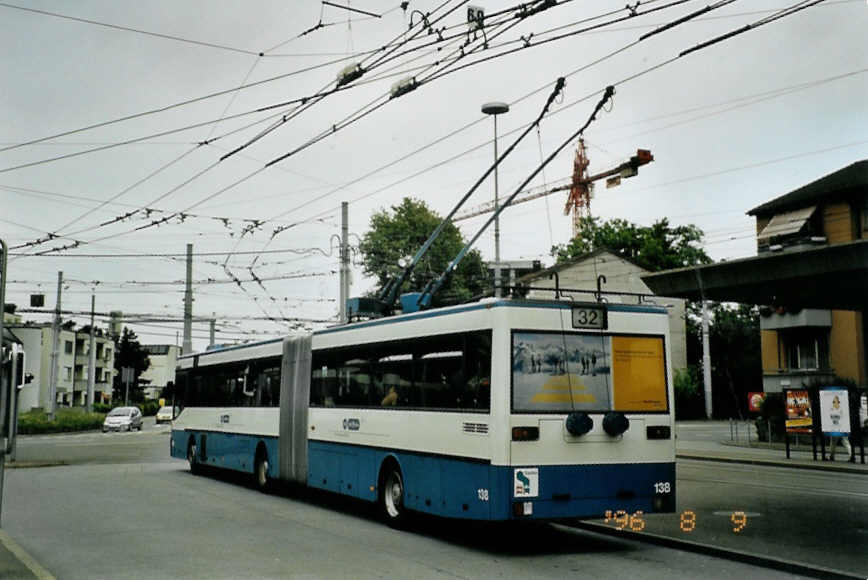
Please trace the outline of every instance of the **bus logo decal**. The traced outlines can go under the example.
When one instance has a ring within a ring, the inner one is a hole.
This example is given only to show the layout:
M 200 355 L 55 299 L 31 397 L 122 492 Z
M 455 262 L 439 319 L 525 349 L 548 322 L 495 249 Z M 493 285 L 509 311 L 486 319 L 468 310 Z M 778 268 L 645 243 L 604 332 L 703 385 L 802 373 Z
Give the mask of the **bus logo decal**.
M 343 430 L 358 431 L 360 428 L 360 420 L 356 418 L 345 418 L 343 421 Z
M 539 492 L 539 475 L 538 468 L 522 468 L 514 470 L 514 497 L 537 497 Z

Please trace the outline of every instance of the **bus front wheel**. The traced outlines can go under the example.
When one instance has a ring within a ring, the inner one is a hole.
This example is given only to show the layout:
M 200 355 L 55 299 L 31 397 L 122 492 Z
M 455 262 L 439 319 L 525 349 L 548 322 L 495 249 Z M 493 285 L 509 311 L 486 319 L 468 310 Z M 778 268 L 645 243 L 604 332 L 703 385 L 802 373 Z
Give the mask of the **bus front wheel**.
M 197 450 L 195 440 L 192 436 L 188 442 L 187 451 L 187 458 L 189 466 L 191 473 L 195 475 L 199 473 L 200 469 L 196 456 Z
M 403 525 L 406 519 L 406 510 L 404 504 L 404 485 L 402 475 L 399 467 L 395 464 L 391 462 L 384 466 L 380 489 L 379 499 L 381 514 L 384 519 L 390 526 L 397 527 Z

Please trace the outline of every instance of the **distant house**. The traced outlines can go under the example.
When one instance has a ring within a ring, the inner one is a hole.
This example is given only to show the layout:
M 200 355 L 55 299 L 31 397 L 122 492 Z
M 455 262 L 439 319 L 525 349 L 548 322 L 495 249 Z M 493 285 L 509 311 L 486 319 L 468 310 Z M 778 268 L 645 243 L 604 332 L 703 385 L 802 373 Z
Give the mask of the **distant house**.
M 864 312 L 846 310 L 801 308 L 799 304 L 779 303 L 761 309 L 763 385 L 765 391 L 774 392 L 786 387 L 797 387 L 819 378 L 827 379 L 835 375 L 851 379 L 862 385 L 866 385 L 866 320 Z M 844 244 L 868 238 L 868 160 L 863 160 L 828 175 L 752 209 L 746 213 L 756 218 L 758 255 L 762 256 L 772 253 L 794 253 L 828 245 Z M 826 290 L 830 293 L 838 292 L 838 288 L 830 285 Z M 868 270 L 868 263 L 860 266 Z
M 555 288 L 556 278 L 561 289 L 581 290 L 566 292 L 569 296 L 578 301 L 595 301 L 598 276 L 605 276 L 605 283 L 601 283 L 602 296 L 607 302 L 623 304 L 654 304 L 668 308 L 670 324 L 670 335 L 673 371 L 687 368 L 686 341 L 685 300 L 656 296 L 641 279 L 641 275 L 650 272 L 640 266 L 605 249 L 601 249 L 547 268 L 530 273 L 521 278 L 520 282 L 533 288 Z M 527 296 L 531 298 L 553 298 L 553 292 L 531 289 Z
M 142 349 L 147 353 L 150 361 L 150 366 L 140 377 L 140 381 L 150 381 L 144 385 L 144 393 L 145 399 L 157 399 L 165 386 L 170 382 L 174 383 L 178 356 L 180 352 L 180 347 L 176 345 L 167 345 L 142 345 Z

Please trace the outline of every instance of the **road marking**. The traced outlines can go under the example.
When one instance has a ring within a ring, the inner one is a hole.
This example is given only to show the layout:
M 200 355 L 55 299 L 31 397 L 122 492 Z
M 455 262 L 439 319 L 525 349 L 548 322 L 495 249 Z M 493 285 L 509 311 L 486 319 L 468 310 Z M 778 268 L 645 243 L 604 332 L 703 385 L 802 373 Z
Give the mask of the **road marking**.
M 4 531 L 0 529 L 0 542 L 14 555 L 40 580 L 55 580 L 57 579 L 37 562 Z

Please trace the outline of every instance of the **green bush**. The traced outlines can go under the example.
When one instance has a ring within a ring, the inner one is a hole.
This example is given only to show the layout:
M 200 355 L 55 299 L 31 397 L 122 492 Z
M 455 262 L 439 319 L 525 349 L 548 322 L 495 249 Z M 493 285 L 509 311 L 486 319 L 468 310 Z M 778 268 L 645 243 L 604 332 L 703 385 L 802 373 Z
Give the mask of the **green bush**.
M 157 411 L 159 410 L 160 406 L 158 401 L 148 400 L 150 401 L 146 401 L 139 406 L 144 416 L 152 416 L 156 415 Z
M 772 441 L 784 441 L 785 437 L 785 424 L 786 416 L 785 399 L 783 393 L 767 393 L 760 407 L 760 416 L 755 420 L 755 424 L 759 441 L 768 441 L 769 436 L 768 427 L 771 423 L 771 433 Z
M 107 413 L 113 408 L 113 404 L 101 403 L 94 403 L 93 408 L 94 412 L 103 413 Z
M 682 420 L 689 419 L 697 419 L 705 417 L 704 399 L 699 379 L 699 370 L 696 366 L 691 366 L 686 369 L 676 369 L 674 378 L 675 408 L 676 419 Z
M 18 434 L 37 434 L 94 430 L 101 428 L 105 417 L 104 413 L 86 413 L 81 407 L 71 409 L 58 409 L 54 421 L 49 421 L 46 413 L 38 410 L 19 414 Z

